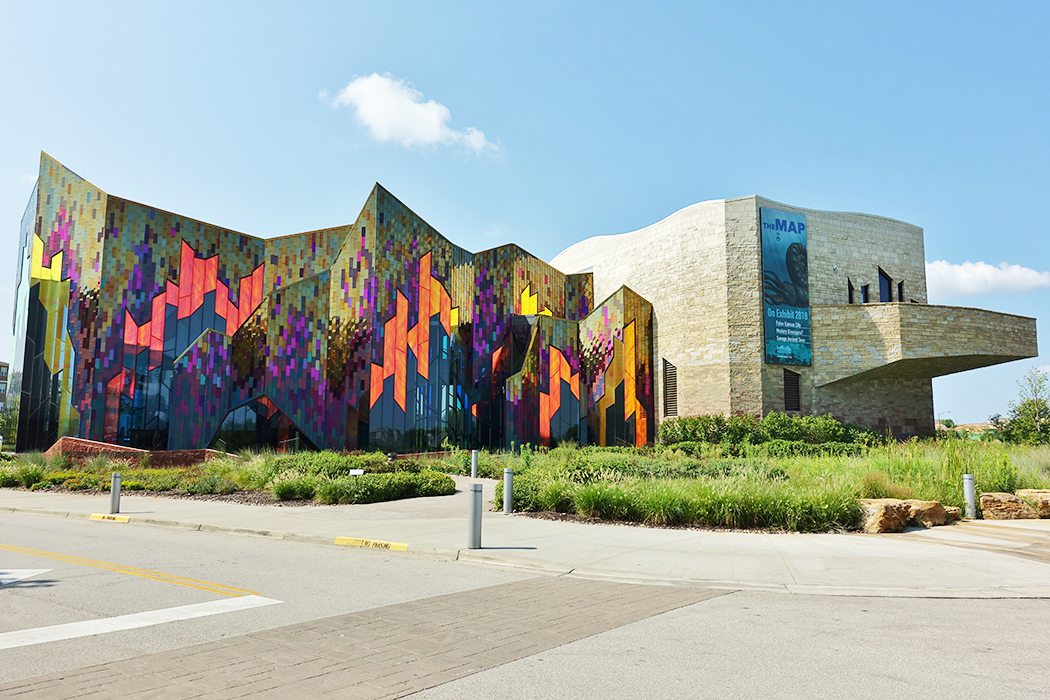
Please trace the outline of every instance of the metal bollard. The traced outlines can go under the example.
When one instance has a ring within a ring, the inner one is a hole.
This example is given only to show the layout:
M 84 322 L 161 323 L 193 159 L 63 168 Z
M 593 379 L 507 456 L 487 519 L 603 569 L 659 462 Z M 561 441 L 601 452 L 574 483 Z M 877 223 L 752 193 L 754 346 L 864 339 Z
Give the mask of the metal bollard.
M 120 512 L 121 478 L 121 473 L 112 473 L 111 478 L 111 487 L 110 510 L 110 514 L 116 514 Z
M 974 476 L 971 474 L 963 474 L 963 485 L 965 504 L 965 517 L 971 519 L 976 518 L 976 509 L 975 486 Z
M 477 478 L 478 470 L 478 454 L 477 450 L 471 450 L 471 478 Z
M 504 514 L 509 514 L 513 513 L 513 469 L 509 467 L 504 469 L 503 496 L 503 510 Z
M 468 524 L 468 549 L 480 549 L 482 540 L 482 518 L 483 496 L 481 484 L 470 484 L 469 495 L 470 500 Z

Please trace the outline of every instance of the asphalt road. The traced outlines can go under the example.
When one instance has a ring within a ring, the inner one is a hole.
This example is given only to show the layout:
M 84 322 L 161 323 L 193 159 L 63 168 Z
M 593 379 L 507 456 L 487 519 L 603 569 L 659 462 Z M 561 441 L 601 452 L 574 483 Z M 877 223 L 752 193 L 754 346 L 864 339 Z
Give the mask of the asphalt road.
M 30 570 L 49 569 L 47 573 L 0 587 L 0 633 L 228 599 L 228 585 L 281 603 L 92 636 L 0 650 L 0 682 L 162 651 L 280 626 L 526 578 L 512 571 L 409 555 L 204 532 L 195 532 L 0 512 L 0 570 Z M 91 565 L 60 560 L 45 555 L 91 559 Z M 39 555 L 13 551 L 3 546 L 38 549 Z M 144 572 L 126 573 L 121 567 L 134 567 Z M 154 572 L 167 580 L 145 577 Z
M 490 659 L 465 675 L 415 695 L 422 698 L 503 697 L 519 698 L 872 697 L 894 694 L 953 696 L 1045 697 L 1046 660 L 1050 658 L 1050 600 L 959 600 L 805 595 L 740 591 L 647 613 L 636 600 L 637 614 L 571 632 L 569 643 L 551 642 L 506 663 Z M 268 631 L 267 643 L 276 642 L 297 623 L 342 620 L 344 615 L 439 596 L 455 621 L 471 614 L 490 587 L 546 580 L 524 572 L 402 554 L 349 549 L 269 539 L 0 512 L 0 572 L 47 570 L 0 587 L 0 683 L 224 640 L 236 645 L 246 635 Z M 260 599 L 257 606 L 37 644 L 26 644 L 32 630 L 74 623 L 123 625 L 128 614 L 240 603 Z M 377 617 L 357 617 L 382 641 L 387 627 L 403 626 L 396 648 L 412 653 L 410 628 L 431 609 L 428 604 L 399 607 Z M 499 600 L 487 618 L 499 630 Z M 515 627 L 528 631 L 529 616 L 520 612 Z M 550 587 L 567 611 L 574 603 Z

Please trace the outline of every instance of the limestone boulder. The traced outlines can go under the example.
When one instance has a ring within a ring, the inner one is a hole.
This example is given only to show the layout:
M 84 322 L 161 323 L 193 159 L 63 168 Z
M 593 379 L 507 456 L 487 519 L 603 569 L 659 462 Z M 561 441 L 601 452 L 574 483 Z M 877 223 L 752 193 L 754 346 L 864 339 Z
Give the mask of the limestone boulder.
M 948 523 L 953 523 L 959 521 L 962 517 L 963 512 L 961 508 L 954 506 L 944 506 L 945 511 L 948 519 Z
M 945 525 L 950 521 L 945 507 L 939 502 L 910 499 L 905 502 L 909 509 L 908 525 L 932 527 Z
M 1033 519 L 1037 517 L 1037 511 L 1018 496 L 1013 494 L 1000 492 L 990 492 L 981 494 L 980 501 L 981 510 L 985 519 L 994 520 L 1025 519 Z
M 1023 489 L 1017 491 L 1016 495 L 1033 507 L 1036 512 L 1036 517 L 1041 518 L 1050 518 L 1050 490 L 1044 489 Z
M 911 518 L 911 507 L 906 501 L 899 499 L 883 498 L 881 499 L 860 499 L 858 502 L 862 510 L 862 528 L 865 533 L 872 533 L 901 532 Z

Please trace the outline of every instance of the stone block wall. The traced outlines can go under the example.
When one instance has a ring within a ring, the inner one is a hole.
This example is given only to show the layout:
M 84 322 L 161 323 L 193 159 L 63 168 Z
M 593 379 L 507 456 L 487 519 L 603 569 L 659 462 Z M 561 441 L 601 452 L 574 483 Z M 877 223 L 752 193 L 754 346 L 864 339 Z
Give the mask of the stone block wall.
M 551 262 L 565 272 L 593 272 L 596 299 L 625 283 L 654 304 L 655 360 L 667 359 L 678 368 L 678 416 L 713 413 L 762 415 L 784 409 L 784 369 L 799 373 L 802 414 L 831 413 L 840 419 L 907 436 L 933 431 L 932 377 L 1036 355 L 1035 320 L 976 309 L 928 306 L 922 228 L 886 217 L 798 208 L 756 196 L 727 200 L 715 200 L 690 206 L 651 226 L 632 233 L 591 238 L 569 247 Z M 813 366 L 765 365 L 759 210 L 763 205 L 806 215 L 813 350 Z M 893 303 L 879 303 L 879 268 L 892 279 Z M 661 366 L 656 367 L 658 416 L 664 418 Z M 869 304 L 861 304 L 862 286 L 869 285 Z M 848 304 L 848 281 L 853 283 L 855 304 Z M 904 302 L 898 301 L 900 282 L 904 283 Z
M 763 393 L 764 335 L 761 249 L 758 216 L 758 200 L 755 196 L 726 201 L 726 219 L 725 242 L 727 258 L 727 279 L 728 337 L 730 386 L 730 413 L 762 415 L 764 402 Z
M 727 292 L 726 206 L 721 199 L 690 206 L 653 225 L 632 233 L 589 238 L 568 248 L 552 260 L 552 265 L 568 273 L 592 272 L 594 281 L 594 297 L 601 300 L 624 284 L 652 303 L 654 310 L 654 346 L 657 416 L 663 418 L 663 391 L 662 362 L 665 358 L 678 368 L 678 415 L 731 412 L 728 331 L 729 308 Z

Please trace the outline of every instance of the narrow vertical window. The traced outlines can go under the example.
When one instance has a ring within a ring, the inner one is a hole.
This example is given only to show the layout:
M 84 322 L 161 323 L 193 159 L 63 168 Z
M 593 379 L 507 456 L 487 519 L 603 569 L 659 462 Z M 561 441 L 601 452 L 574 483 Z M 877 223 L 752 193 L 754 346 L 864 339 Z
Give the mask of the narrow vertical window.
M 869 303 L 870 299 L 870 285 L 862 285 L 861 290 L 861 303 L 865 304 Z
M 800 384 L 800 374 L 784 368 L 783 372 L 784 388 L 784 410 L 790 412 L 801 412 Z
M 905 298 L 904 282 L 900 281 L 897 285 L 897 302 L 903 302 Z
M 893 281 L 886 272 L 880 268 L 878 269 L 879 283 L 879 302 L 889 302 L 893 301 Z
M 855 304 L 855 290 L 851 280 L 847 277 L 848 293 L 848 304 Z
M 664 391 L 663 400 L 665 417 L 673 417 L 678 415 L 677 388 L 677 367 L 669 362 L 664 357 L 663 362 L 663 383 Z

